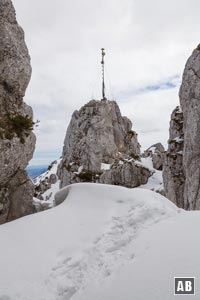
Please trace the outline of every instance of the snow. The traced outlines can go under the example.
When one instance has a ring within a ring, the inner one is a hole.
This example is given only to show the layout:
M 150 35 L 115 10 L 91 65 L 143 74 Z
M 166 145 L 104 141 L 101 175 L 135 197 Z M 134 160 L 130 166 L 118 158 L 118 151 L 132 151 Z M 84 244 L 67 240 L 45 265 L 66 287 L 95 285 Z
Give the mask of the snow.
M 58 192 L 60 184 L 60 180 L 56 180 L 58 181 L 54 184 L 52 184 L 50 189 L 45 191 L 42 195 L 44 199 L 48 199 L 48 200 L 44 202 L 48 202 L 47 201 L 53 205 L 54 205 L 53 201 L 54 203 L 55 194 Z
M 199 293 L 200 287 L 199 276 L 200 266 L 199 255 L 200 247 L 199 236 L 200 216 L 199 212 L 187 212 L 179 214 L 175 217 L 154 225 L 143 232 L 131 249 L 133 252 L 132 258 L 128 263 L 118 267 L 114 273 L 102 284 L 96 284 L 86 289 L 80 298 L 73 298 L 83 300 L 99 299 L 108 300 L 112 299 L 119 300 L 130 300 L 134 299 L 141 300 L 153 300 L 155 299 L 170 300 L 174 299 L 173 290 L 173 277 L 196 277 L 196 296 L 191 297 L 199 300 Z M 188 299 L 188 297 L 182 295 L 180 299 Z M 128 248 L 127 255 L 130 253 Z
M 58 165 L 60 164 L 61 160 L 62 159 L 57 159 L 59 160 L 56 160 L 51 164 L 52 166 L 50 170 L 48 170 L 39 176 L 34 179 L 33 181 L 35 185 L 39 184 L 40 182 L 41 181 L 45 179 L 46 177 L 50 177 L 51 174 L 55 174 L 57 173 Z
M 149 155 L 148 157 L 143 158 L 142 156 L 141 161 L 134 162 L 138 165 L 141 166 L 142 166 L 149 169 L 152 173 L 153 172 L 156 170 L 153 168 L 152 159 Z
M 155 191 L 159 191 L 163 190 L 163 184 L 162 171 L 157 170 L 153 168 L 152 158 L 151 157 L 147 157 L 145 158 L 141 158 L 141 162 L 137 162 L 137 164 L 139 164 L 147 168 L 152 172 L 152 176 L 149 178 L 147 183 L 143 185 L 140 186 L 140 188 L 148 189 L 151 190 Z
M 82 172 L 83 170 L 83 166 L 81 165 L 78 169 L 78 174 Z
M 184 269 L 183 276 L 188 272 L 187 276 L 195 275 L 197 270 L 199 250 L 197 232 L 200 224 L 200 217 L 198 213 L 186 213 L 179 209 L 164 197 L 157 193 L 139 188 L 127 189 L 122 187 L 88 183 L 80 183 L 66 187 L 59 192 L 66 194 L 66 200 L 60 205 L 49 210 L 22 218 L 0 226 L 0 238 L 1 242 L 0 253 L 0 300 L 15 300 L 95 300 L 164 299 L 172 299 L 168 296 L 173 292 L 171 288 L 167 289 L 170 283 L 177 274 L 182 275 L 181 271 Z M 193 223 L 188 214 L 196 216 Z M 186 263 L 187 253 L 189 253 L 191 260 Z M 186 241 L 185 235 L 189 234 L 189 245 Z M 163 273 L 166 277 L 166 282 L 162 277 Z M 158 288 L 161 283 L 163 290 Z M 151 294 L 149 291 L 152 283 Z M 185 264 L 185 270 L 181 264 Z M 144 288 L 144 282 L 148 286 Z
M 148 183 L 140 186 L 142 188 L 151 190 L 156 191 L 163 191 L 163 186 L 162 171 L 157 170 L 153 168 L 152 158 L 149 156 L 150 157 L 145 157 L 141 158 L 141 161 L 135 161 L 135 164 L 142 166 L 148 169 L 152 172 L 152 176 L 148 179 Z M 54 184 L 52 184 L 50 189 L 43 193 L 43 198 L 48 200 L 40 201 L 40 203 L 48 203 L 50 207 L 54 206 L 54 201 L 56 192 L 59 192 L 60 180 L 59 180 Z M 60 162 L 60 160 L 56 160 L 53 166 L 50 171 L 48 171 L 36 178 L 35 181 L 38 183 L 51 175 L 52 174 L 57 174 L 57 169 Z M 111 169 L 111 164 L 101 163 L 101 170 L 102 170 L 106 171 Z M 83 166 L 80 166 L 77 172 L 74 173 L 78 174 L 83 171 Z M 124 163 L 124 162 L 120 160 L 119 163 L 120 165 Z M 127 160 L 127 161 L 131 161 L 134 159 L 129 159 L 131 160 Z M 34 200 L 34 202 L 38 202 L 35 199 Z
M 49 205 L 49 207 L 55 206 L 54 205 L 54 200 L 56 192 L 58 192 L 60 183 L 60 180 L 56 180 L 58 181 L 54 184 L 51 184 L 51 188 L 45 191 L 42 195 L 44 200 L 39 200 L 40 203 L 45 203 Z M 45 180 L 45 178 L 49 177 L 53 174 L 57 175 L 57 170 L 59 165 L 61 161 L 61 159 L 57 159 L 59 160 L 55 160 L 51 165 L 52 165 L 51 169 L 42 174 L 34 179 L 33 181 L 36 186 L 40 184 L 41 181 Z M 35 200 L 38 198 L 34 198 L 33 202 L 35 203 L 39 201 Z
M 110 170 L 111 166 L 111 164 L 101 163 L 101 170 Z
M 184 141 L 184 139 L 180 137 L 176 137 L 172 140 L 175 141 L 177 143 L 183 143 Z
M 81 165 L 78 169 L 78 171 L 76 172 L 74 172 L 74 174 L 78 174 L 77 175 L 81 173 L 83 170 L 83 166 Z M 74 163 L 70 163 L 71 167 Z

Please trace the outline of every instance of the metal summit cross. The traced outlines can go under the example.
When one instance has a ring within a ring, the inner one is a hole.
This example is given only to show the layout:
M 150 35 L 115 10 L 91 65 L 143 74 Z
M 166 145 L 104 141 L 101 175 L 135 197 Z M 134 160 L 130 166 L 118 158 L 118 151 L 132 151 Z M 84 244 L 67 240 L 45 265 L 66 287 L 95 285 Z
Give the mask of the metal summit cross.
M 105 49 L 103 48 L 101 49 L 102 57 L 101 63 L 102 67 L 102 99 L 100 100 L 105 101 L 108 99 L 105 97 L 105 89 L 104 74 L 104 63 Z

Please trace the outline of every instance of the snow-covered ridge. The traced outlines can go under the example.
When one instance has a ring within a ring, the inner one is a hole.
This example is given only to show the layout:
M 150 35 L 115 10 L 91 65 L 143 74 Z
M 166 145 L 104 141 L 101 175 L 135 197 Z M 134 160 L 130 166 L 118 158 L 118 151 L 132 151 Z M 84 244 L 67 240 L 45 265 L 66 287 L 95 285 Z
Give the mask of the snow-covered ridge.
M 128 264 L 134 259 L 134 243 L 142 232 L 155 224 L 170 217 L 175 217 L 179 211 L 172 203 L 157 193 L 141 189 L 128 189 L 120 187 L 90 183 L 69 185 L 61 190 L 67 194 L 66 201 L 53 209 L 25 217 L 16 221 L 0 226 L 0 233 L 1 238 L 0 263 L 1 267 L 0 280 L 1 284 L 0 299 L 19 300 L 53 300 L 80 299 L 86 287 L 91 286 L 91 282 L 96 283 L 103 283 L 121 266 Z M 20 237 L 20 242 L 16 241 L 16 237 Z
M 56 160 L 50 164 L 51 168 L 47 171 L 39 176 L 35 178 L 34 183 L 35 183 L 36 191 L 39 190 L 37 198 L 34 198 L 34 204 L 39 212 L 41 210 L 41 206 L 45 209 L 53 207 L 54 205 L 58 205 L 59 200 L 55 200 L 55 194 L 59 191 L 60 181 L 57 177 L 57 171 L 60 161 L 61 160 Z M 149 178 L 146 184 L 139 186 L 143 188 L 148 189 L 162 193 L 163 189 L 162 172 L 153 168 L 152 157 L 142 157 L 140 160 L 141 161 L 131 158 L 128 160 L 125 159 L 124 161 L 120 160 L 118 164 L 122 164 L 127 161 L 134 161 L 136 165 L 141 166 L 149 170 L 152 174 Z M 109 170 L 111 167 L 111 165 L 102 163 L 100 168 L 103 170 Z M 56 176 L 56 183 L 49 183 L 50 179 L 52 175 Z M 81 172 L 81 166 L 79 171 Z

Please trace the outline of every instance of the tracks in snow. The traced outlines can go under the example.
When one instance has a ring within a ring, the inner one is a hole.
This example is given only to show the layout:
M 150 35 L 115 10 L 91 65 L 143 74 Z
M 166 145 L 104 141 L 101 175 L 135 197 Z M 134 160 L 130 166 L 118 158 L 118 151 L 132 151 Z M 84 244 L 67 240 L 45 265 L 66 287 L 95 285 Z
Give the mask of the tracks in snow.
M 46 288 L 51 291 L 52 298 L 47 300 L 77 300 L 85 288 L 93 282 L 100 282 L 104 280 L 113 273 L 115 269 L 124 263 L 135 258 L 134 249 L 129 250 L 129 256 L 126 251 L 131 244 L 131 248 L 134 248 L 132 243 L 136 238 L 139 232 L 146 227 L 159 221 L 159 220 L 164 218 L 165 212 L 164 207 L 160 209 L 145 205 L 145 203 L 137 201 L 137 204 L 131 205 L 134 202 L 129 202 L 129 206 L 121 200 L 118 201 L 118 205 L 126 205 L 128 210 L 122 215 L 112 217 L 108 225 L 107 230 L 95 239 L 90 247 L 82 253 L 81 257 L 77 258 L 70 257 L 61 255 L 59 258 L 59 263 L 53 268 L 49 278 L 46 282 Z

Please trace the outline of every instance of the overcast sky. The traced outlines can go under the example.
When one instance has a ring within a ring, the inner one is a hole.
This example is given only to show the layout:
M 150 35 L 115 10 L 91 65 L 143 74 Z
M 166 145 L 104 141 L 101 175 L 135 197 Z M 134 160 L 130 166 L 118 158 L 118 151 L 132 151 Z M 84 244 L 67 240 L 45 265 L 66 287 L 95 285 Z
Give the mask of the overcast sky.
M 37 138 L 36 152 L 31 163 L 36 165 L 47 164 L 61 155 L 66 130 L 74 110 L 78 109 L 92 98 L 101 99 L 101 59 L 100 50 L 103 46 L 106 50 L 106 76 L 107 98 L 117 100 L 123 115 L 129 117 L 133 123 L 133 130 L 138 131 L 138 139 L 144 149 L 159 141 L 166 145 L 167 144 L 170 115 L 172 111 L 179 103 L 178 92 L 184 67 L 187 59 L 195 47 L 200 43 L 199 22 L 200 0 L 194 0 L 88 0 L 13 0 L 15 7 L 18 21 L 25 31 L 26 42 L 30 52 L 33 71 L 31 80 L 24 100 L 33 107 L 35 120 L 40 119 L 40 125 L 35 131 Z

